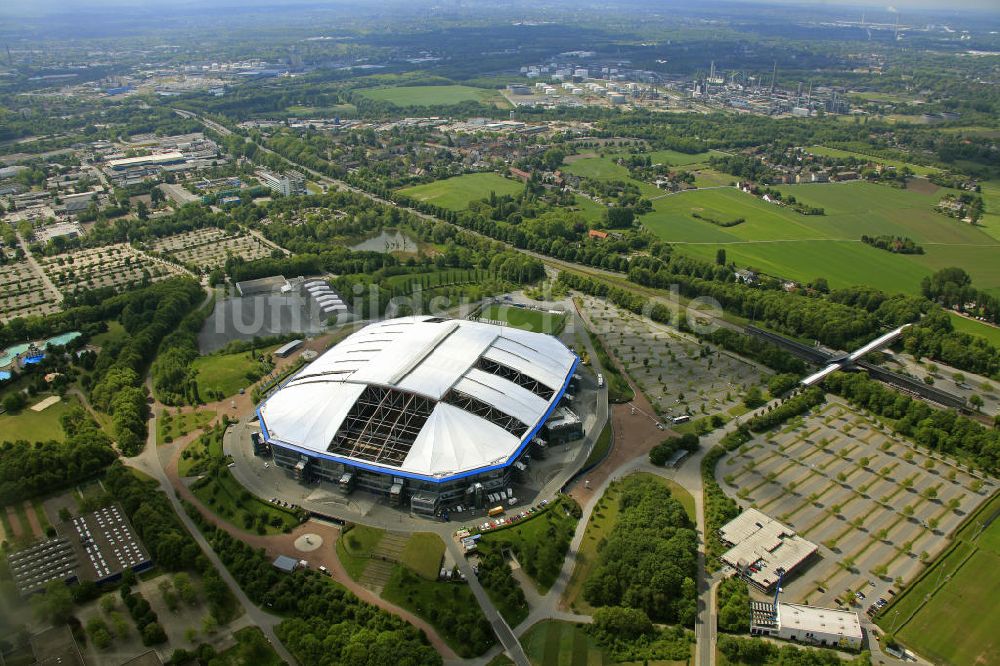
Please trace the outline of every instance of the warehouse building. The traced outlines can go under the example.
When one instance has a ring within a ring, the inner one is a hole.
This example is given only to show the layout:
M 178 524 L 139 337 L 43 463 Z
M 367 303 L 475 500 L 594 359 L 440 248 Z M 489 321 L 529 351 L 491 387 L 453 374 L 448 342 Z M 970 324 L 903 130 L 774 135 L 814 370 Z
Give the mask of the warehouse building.
M 553 336 L 470 321 L 421 316 L 399 318 L 372 324 L 356 332 L 304 368 L 257 409 L 263 436 L 271 448 L 275 464 L 302 480 L 320 479 L 337 485 L 346 492 L 359 488 L 388 497 L 391 503 L 408 506 L 419 513 L 432 513 L 451 505 L 482 506 L 489 495 L 510 485 L 511 467 L 519 460 L 556 408 L 566 390 L 579 359 Z

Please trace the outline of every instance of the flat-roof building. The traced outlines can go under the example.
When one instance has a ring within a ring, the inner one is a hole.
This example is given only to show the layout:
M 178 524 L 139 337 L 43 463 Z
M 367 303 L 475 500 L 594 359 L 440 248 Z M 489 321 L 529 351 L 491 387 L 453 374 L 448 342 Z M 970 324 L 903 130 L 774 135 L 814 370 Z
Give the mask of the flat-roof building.
M 161 166 L 182 163 L 186 160 L 185 156 L 179 151 L 171 151 L 164 153 L 135 157 L 110 160 L 106 165 L 113 170 L 119 171 L 132 168 L 152 166 Z
M 264 169 L 260 169 L 256 173 L 262 184 L 277 193 L 287 196 L 293 196 L 305 193 L 305 178 L 301 173 L 292 170 L 279 174 Z
M 150 556 L 139 540 L 121 507 L 117 504 L 113 504 L 56 525 L 57 537 L 45 540 L 9 555 L 8 562 L 12 577 L 21 595 L 26 596 L 42 590 L 51 580 L 60 580 L 68 583 L 86 580 L 98 583 L 117 579 L 127 569 L 139 572 L 151 567 Z
M 798 536 L 793 530 L 751 507 L 718 530 L 720 537 L 731 548 L 720 558 L 727 564 L 735 569 L 738 575 L 765 592 L 771 590 L 778 581 L 782 570 L 786 575 L 806 560 L 818 549 L 816 545 Z
M 863 635 L 859 617 L 856 612 L 780 602 L 776 603 L 753 601 L 751 605 L 751 635 L 760 636 L 770 636 L 813 645 L 858 649 L 862 647 Z
M 342 341 L 295 375 L 257 409 L 263 434 L 271 447 L 275 463 L 300 479 L 317 478 L 349 488 L 359 487 L 388 496 L 396 504 L 418 494 L 423 504 L 464 500 L 466 495 L 499 489 L 509 483 L 509 468 L 522 454 L 555 409 L 565 391 L 579 359 L 555 337 L 471 321 L 419 316 L 393 319 L 369 325 Z

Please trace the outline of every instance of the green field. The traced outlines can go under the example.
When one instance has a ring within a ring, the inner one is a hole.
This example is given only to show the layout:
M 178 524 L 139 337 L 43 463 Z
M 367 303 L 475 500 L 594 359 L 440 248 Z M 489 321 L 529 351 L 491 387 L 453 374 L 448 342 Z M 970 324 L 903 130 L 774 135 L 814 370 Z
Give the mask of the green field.
M 555 335 L 561 331 L 565 323 L 565 314 L 554 314 L 549 312 L 501 304 L 494 304 L 485 308 L 480 315 L 481 318 L 496 321 L 502 321 L 513 327 L 529 331 L 546 333 Z
M 204 427 L 214 419 L 216 412 L 209 410 L 200 410 L 179 414 L 171 414 L 166 409 L 157 421 L 157 442 L 161 444 L 182 437 L 193 431 Z
M 576 176 L 601 180 L 628 180 L 630 176 L 629 169 L 616 163 L 617 155 L 600 157 L 596 156 L 577 159 L 563 167 L 564 171 Z
M 523 191 L 524 185 L 518 181 L 511 180 L 494 173 L 473 173 L 415 186 L 400 190 L 401 193 L 417 200 L 426 202 L 452 210 L 463 210 L 473 201 L 487 198 L 492 191 L 499 195 L 516 195 Z
M 582 468 L 586 469 L 593 465 L 595 465 L 605 457 L 610 450 L 613 442 L 612 434 L 611 421 L 608 419 Z
M 403 564 L 425 579 L 433 581 L 438 579 L 445 550 L 445 544 L 437 534 L 424 532 L 418 532 L 411 535 L 405 546 L 401 555 L 401 559 Z
M 651 160 L 654 164 L 658 163 L 685 167 L 697 164 L 702 164 L 707 163 L 710 157 L 722 155 L 719 151 L 710 151 L 692 154 L 682 153 L 671 150 L 658 150 L 650 153 Z
M 433 626 L 445 641 L 460 657 L 471 658 L 483 653 L 495 642 L 480 608 L 469 586 L 459 582 L 439 582 L 426 579 L 414 574 L 404 566 L 396 565 L 381 595 L 386 600 L 410 611 L 424 619 Z M 465 628 L 479 624 L 481 634 L 474 638 L 469 636 Z M 465 624 L 458 624 L 455 618 L 458 614 L 465 616 Z
M 843 158 L 850 157 L 866 160 L 891 166 L 901 169 L 907 165 L 916 175 L 926 175 L 930 173 L 935 173 L 941 170 L 933 167 L 919 165 L 899 160 L 885 159 L 862 153 L 821 146 L 812 146 L 806 149 L 808 152 L 818 156 L 841 157 Z
M 211 400 L 213 396 L 229 397 L 236 394 L 242 388 L 247 388 L 255 381 L 249 378 L 248 373 L 264 376 L 270 369 L 252 358 L 249 351 L 231 354 L 213 354 L 196 358 L 192 364 L 196 379 L 201 400 Z
M 0 441 L 8 441 L 25 440 L 30 442 L 54 440 L 64 441 L 64 433 L 61 426 L 60 417 L 69 411 L 72 406 L 79 404 L 75 397 L 69 397 L 39 412 L 34 411 L 29 407 L 45 399 L 49 395 L 43 394 L 29 398 L 28 406 L 15 414 L 0 414 Z
M 221 465 L 194 483 L 190 489 L 203 505 L 220 517 L 238 528 L 263 534 L 276 534 L 292 528 L 299 524 L 298 519 L 291 513 L 259 499 L 248 492 L 233 476 L 227 466 Z
M 213 657 L 211 663 L 215 666 L 243 666 L 250 664 L 257 666 L 281 666 L 285 663 L 274 650 L 258 627 L 246 627 L 233 633 L 236 644 Z
M 1000 624 L 1000 607 L 995 603 L 1000 590 L 1000 520 L 995 520 L 980 534 L 980 525 L 1000 511 L 1000 495 L 996 495 L 969 520 L 956 536 L 956 543 L 882 615 L 878 623 L 885 631 L 894 628 L 897 639 L 923 656 L 937 663 L 955 665 L 1000 663 L 1000 638 L 995 630 Z
M 490 104 L 503 101 L 501 96 L 494 90 L 485 89 L 459 85 L 436 85 L 434 86 L 404 86 L 366 89 L 358 92 L 364 96 L 372 100 L 388 102 L 400 107 L 411 106 L 428 106 L 457 104 L 468 101 L 478 101 Z
M 562 495 L 541 514 L 517 523 L 512 527 L 485 534 L 479 542 L 480 549 L 487 551 L 492 548 L 510 549 L 515 553 L 524 572 L 533 580 L 539 593 L 545 595 L 558 576 L 577 523 L 577 518 L 570 512 L 575 506 L 575 501 Z
M 636 664 L 641 663 L 648 666 L 686 666 L 688 662 L 684 661 L 658 660 L 646 660 L 642 662 L 615 662 L 610 655 L 595 642 L 582 625 L 556 620 L 543 620 L 531 626 L 521 637 L 521 642 L 532 666 L 609 666 L 613 664 Z
M 955 330 L 985 338 L 995 346 L 1000 348 L 1000 327 L 973 320 L 958 315 L 954 313 L 949 313 Z
M 384 530 L 362 525 L 356 525 L 347 532 L 343 534 L 337 543 L 337 554 L 349 576 L 354 580 L 358 580 L 369 562 L 370 556 L 384 535 Z
M 640 219 L 647 228 L 688 254 L 712 261 L 718 248 L 726 248 L 727 258 L 741 266 L 750 266 L 765 273 L 804 282 L 825 276 L 833 288 L 869 283 L 889 292 L 918 293 L 921 278 L 945 266 L 960 265 L 970 272 L 977 287 L 991 291 L 1000 289 L 1000 245 L 983 230 L 940 215 L 931 210 L 940 196 L 861 182 L 783 186 L 779 189 L 805 204 L 824 208 L 826 215 L 806 216 L 733 189 L 691 191 L 654 201 L 654 211 Z M 908 236 L 924 247 L 925 255 L 896 255 L 860 243 L 861 234 Z M 722 221 L 744 218 L 743 224 L 724 228 L 694 217 L 694 213 Z

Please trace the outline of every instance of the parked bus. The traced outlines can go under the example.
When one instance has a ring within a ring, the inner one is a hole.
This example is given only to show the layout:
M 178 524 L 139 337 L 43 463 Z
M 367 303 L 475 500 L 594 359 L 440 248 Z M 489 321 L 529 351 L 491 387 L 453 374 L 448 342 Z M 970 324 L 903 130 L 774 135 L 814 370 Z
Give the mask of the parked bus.
M 503 506 L 496 506 L 488 511 L 488 516 L 493 517 L 503 514 L 505 510 Z

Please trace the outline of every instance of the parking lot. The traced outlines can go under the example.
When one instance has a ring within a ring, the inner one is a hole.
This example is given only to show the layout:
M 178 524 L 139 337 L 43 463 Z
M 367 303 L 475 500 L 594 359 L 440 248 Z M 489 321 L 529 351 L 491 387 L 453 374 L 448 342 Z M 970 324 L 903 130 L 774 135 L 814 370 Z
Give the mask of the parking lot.
M 606 301 L 588 296 L 582 296 L 582 309 L 607 347 L 625 366 L 630 376 L 664 418 L 690 414 L 692 418 L 722 413 L 726 421 L 747 411 L 743 403 L 746 392 L 753 386 L 765 383 L 770 372 L 742 358 L 701 342 L 694 337 L 621 309 Z
M 150 248 L 174 259 L 195 270 L 209 271 L 214 268 L 223 266 L 230 255 L 244 258 L 248 261 L 269 256 L 272 249 L 256 237 L 248 234 L 232 234 L 217 228 L 211 227 L 177 234 L 159 239 Z
M 6 322 L 17 317 L 40 316 L 58 311 L 59 306 L 40 278 L 26 261 L 13 261 L 4 265 L 4 279 L 0 285 L 0 322 Z
M 783 600 L 832 607 L 839 602 L 850 602 L 862 611 L 879 596 L 886 597 L 890 588 L 915 578 L 924 564 L 947 546 L 949 536 L 965 517 L 986 499 L 995 486 L 992 481 L 984 481 L 944 457 L 920 449 L 892 433 L 889 428 L 848 405 L 828 396 L 828 401 L 803 418 L 795 419 L 783 428 L 758 437 L 722 460 L 715 471 L 720 485 L 744 507 L 753 506 L 785 524 L 819 546 L 819 555 L 783 584 Z
M 182 270 L 175 266 L 152 259 L 125 243 L 121 243 L 101 247 L 79 250 L 42 259 L 41 264 L 46 274 L 60 291 L 70 294 L 80 291 L 111 287 L 120 290 L 127 287 L 139 285 L 146 278 L 154 282 L 180 274 Z

